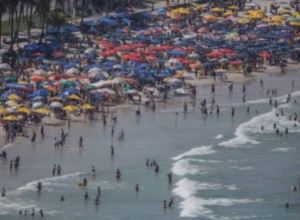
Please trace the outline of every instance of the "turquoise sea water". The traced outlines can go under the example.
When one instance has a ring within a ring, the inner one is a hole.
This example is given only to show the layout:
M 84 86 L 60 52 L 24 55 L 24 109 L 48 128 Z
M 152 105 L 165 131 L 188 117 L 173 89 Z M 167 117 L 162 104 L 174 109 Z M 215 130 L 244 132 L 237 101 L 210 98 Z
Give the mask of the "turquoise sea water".
M 0 198 L 0 219 L 31 219 L 31 208 L 44 209 L 46 219 L 90 219 L 134 219 L 138 220 L 171 219 L 280 219 L 297 220 L 300 215 L 300 192 L 290 192 L 291 186 L 299 182 L 299 142 L 300 122 L 297 128 L 287 118 L 288 113 L 299 112 L 300 107 L 300 81 L 297 73 L 281 76 L 264 77 L 264 89 L 259 88 L 259 82 L 255 80 L 247 84 L 247 104 L 242 103 L 242 85 L 236 85 L 232 97 L 228 93 L 227 85 L 217 85 L 216 90 L 216 102 L 221 105 L 221 113 L 219 117 L 214 114 L 205 117 L 201 115 L 198 102 L 195 109 L 189 105 L 189 111 L 185 116 L 182 112 L 182 102 L 189 99 L 184 97 L 174 99 L 168 104 L 159 106 L 155 113 L 143 108 L 141 119 L 137 120 L 134 114 L 136 107 L 120 108 L 116 114 L 118 118 L 116 133 L 125 128 L 125 141 L 121 143 L 114 139 L 115 156 L 111 159 L 110 148 L 112 141 L 110 137 L 111 129 L 109 124 L 105 129 L 100 121 L 94 121 L 90 123 L 73 123 L 63 150 L 54 150 L 53 139 L 60 136 L 60 128 L 46 127 L 46 139 L 37 138 L 37 142 L 33 144 L 28 141 L 20 141 L 7 147 L 8 157 L 21 156 L 21 166 L 18 172 L 10 172 L 8 165 L 0 164 L 0 185 L 8 190 L 6 198 Z M 268 105 L 268 99 L 265 94 L 267 89 L 278 88 L 278 100 L 285 113 L 285 117 L 276 117 L 274 109 Z M 160 166 L 160 173 L 156 174 L 150 168 L 146 168 L 146 159 L 155 159 Z M 200 87 L 198 91 L 198 101 L 204 98 L 211 99 L 210 87 Z M 291 93 L 291 79 L 296 82 L 292 97 L 299 102 L 285 105 L 286 94 Z M 60 164 L 62 168 L 62 177 L 52 177 L 51 171 L 53 164 Z M 168 200 L 173 196 L 175 200 L 174 207 L 165 211 L 162 207 L 162 200 Z M 282 131 L 288 126 L 290 133 L 282 136 L 276 135 L 273 129 L 274 121 Z M 93 202 L 99 185 L 102 190 L 101 201 L 98 207 Z M 85 176 L 88 180 L 88 187 L 85 189 L 78 187 L 78 182 Z M 84 136 L 84 148 L 81 153 L 78 149 L 78 136 Z M 166 175 L 171 169 L 174 175 L 172 186 L 168 185 Z M 114 179 L 116 168 L 121 168 L 122 180 L 118 182 Z M 35 186 L 39 180 L 43 183 L 42 194 L 37 194 Z M 231 106 L 236 108 L 236 116 L 233 120 L 230 116 Z M 28 209 L 28 217 L 18 215 L 19 210 Z M 83 196 L 87 190 L 91 199 L 85 203 Z M 94 165 L 96 169 L 96 177 L 92 178 L 91 169 Z M 134 189 L 135 184 L 140 184 L 140 192 L 136 193 Z M 285 209 L 285 202 L 290 202 L 290 210 Z M 65 202 L 60 202 L 61 194 L 65 196 Z M 246 109 L 250 105 L 250 114 L 247 114 Z M 178 116 L 174 115 L 176 111 L 180 112 Z M 261 125 L 265 126 L 261 132 Z

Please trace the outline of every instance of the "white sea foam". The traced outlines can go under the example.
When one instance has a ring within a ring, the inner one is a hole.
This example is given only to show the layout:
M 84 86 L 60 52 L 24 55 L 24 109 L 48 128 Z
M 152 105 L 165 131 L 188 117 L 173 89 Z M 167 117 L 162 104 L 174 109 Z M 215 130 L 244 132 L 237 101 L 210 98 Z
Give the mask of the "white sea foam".
M 234 166 L 230 168 L 236 169 L 242 171 L 248 170 L 252 170 L 254 168 L 250 166 L 245 167 L 235 166 Z
M 176 183 L 176 187 L 173 191 L 174 193 L 182 198 L 187 198 L 196 194 L 197 191 L 202 190 L 219 190 L 223 189 L 232 190 L 237 190 L 237 187 L 234 185 L 223 185 L 219 183 L 203 183 L 188 179 L 189 178 L 184 178 L 182 179 Z
M 251 144 L 258 144 L 259 142 L 250 136 L 256 133 L 275 133 L 273 126 L 274 123 L 276 123 L 276 127 L 283 132 L 287 127 L 290 133 L 300 132 L 300 122 L 290 121 L 286 116 L 280 116 L 276 117 L 276 111 L 274 108 L 272 111 L 253 117 L 251 120 L 246 122 L 239 125 L 234 133 L 235 137 L 229 140 L 222 142 L 218 145 L 228 147 L 239 147 L 240 145 Z M 285 108 L 290 106 L 287 104 L 285 105 L 281 105 L 280 108 Z M 264 128 L 263 130 L 261 129 L 262 125 Z M 294 126 L 296 123 L 296 127 Z
M 224 189 L 229 190 L 235 190 L 237 189 L 235 185 L 225 185 L 217 183 L 201 183 L 185 178 L 176 183 L 176 187 L 172 192 L 184 200 L 180 203 L 180 210 L 181 208 L 180 217 L 197 217 L 202 216 L 208 218 L 214 219 L 215 215 L 212 210 L 205 206 L 229 206 L 239 204 L 243 204 L 260 201 L 261 200 L 239 199 L 223 198 L 207 199 L 196 197 L 196 192 L 203 190 L 220 190 Z
M 283 147 L 279 148 L 275 148 L 270 151 L 277 152 L 288 152 L 292 149 L 288 148 L 284 148 Z
M 189 174 L 191 175 L 200 174 L 207 174 L 211 169 L 198 163 L 196 165 L 196 162 L 199 162 L 195 159 L 183 159 L 176 161 L 172 166 L 172 171 L 175 175 L 182 176 Z
M 7 197 L 6 197 L 0 199 L 0 215 L 6 215 L 12 212 L 16 212 L 23 209 L 28 209 L 37 208 L 37 206 L 28 202 L 22 201 L 19 199 L 14 200 Z
M 13 146 L 13 143 L 9 143 L 5 145 L 4 145 L 2 149 L 0 150 L 5 150 Z
M 216 136 L 215 139 L 222 139 L 224 136 L 221 134 L 220 134 Z
M 175 157 L 171 158 L 174 160 L 179 160 L 183 158 L 191 156 L 195 156 L 206 155 L 216 153 L 216 152 L 213 148 L 212 146 L 202 146 L 200 147 L 192 148 L 192 149 Z
M 51 192 L 52 191 L 51 187 L 67 187 L 70 185 L 66 183 L 63 182 L 71 178 L 77 177 L 79 176 L 84 174 L 85 173 L 81 173 L 77 172 L 77 173 L 66 174 L 61 176 L 51 177 L 33 181 L 28 183 L 25 185 L 18 188 L 14 191 L 10 193 L 13 194 L 20 194 L 24 192 L 31 191 L 35 191 L 37 190 L 36 185 L 37 187 L 38 182 L 42 182 L 44 192 L 45 191 Z

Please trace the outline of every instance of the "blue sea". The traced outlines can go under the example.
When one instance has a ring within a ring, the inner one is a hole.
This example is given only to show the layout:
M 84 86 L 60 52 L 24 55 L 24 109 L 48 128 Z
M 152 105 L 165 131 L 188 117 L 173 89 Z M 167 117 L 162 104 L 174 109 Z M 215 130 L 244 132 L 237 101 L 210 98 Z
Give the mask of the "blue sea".
M 259 79 L 249 81 L 246 85 L 246 103 L 242 102 L 242 84 L 235 84 L 233 94 L 228 93 L 228 83 L 217 85 L 215 99 L 220 106 L 221 111 L 218 117 L 215 112 L 207 116 L 201 115 L 199 102 L 206 98 L 209 104 L 212 97 L 209 86 L 198 87 L 196 106 L 188 105 L 188 113 L 183 113 L 183 102 L 190 101 L 188 97 L 179 97 L 168 100 L 166 104 L 159 104 L 155 113 L 141 106 L 141 119 L 136 119 L 135 111 L 139 106 L 124 106 L 112 109 L 117 117 L 117 124 L 115 128 L 115 137 L 111 139 L 111 123 L 104 127 L 99 120 L 84 123 L 72 122 L 70 131 L 64 127 L 69 134 L 65 146 L 58 150 L 53 147 L 54 138 L 60 136 L 60 127 L 45 127 L 46 136 L 43 140 L 39 135 L 35 144 L 24 138 L 5 146 L 9 159 L 20 155 L 21 165 L 18 171 L 10 171 L 8 164 L 0 164 L 0 187 L 5 187 L 7 191 L 6 198 L 0 198 L 0 220 L 39 219 L 38 210 L 43 209 L 45 215 L 43 219 L 80 220 L 84 219 L 91 220 L 145 220 L 168 219 L 235 220 L 240 219 L 267 220 L 298 220 L 300 215 L 300 192 L 291 192 L 291 187 L 299 183 L 300 153 L 299 142 L 300 122 L 289 121 L 289 115 L 300 114 L 300 75 L 295 72 L 286 75 L 276 76 L 263 76 L 264 88 L 260 88 Z M 272 99 L 278 101 L 279 105 L 277 109 L 269 105 L 269 99 L 266 95 L 266 90 L 278 88 L 278 95 Z M 157 175 L 151 167 L 146 167 L 146 159 L 155 159 L 161 168 Z M 62 166 L 62 175 L 53 177 L 52 172 L 53 163 Z M 174 207 L 163 209 L 163 199 L 168 201 L 174 197 Z M 101 187 L 100 203 L 97 207 L 94 203 L 97 191 L 97 187 Z M 125 140 L 121 142 L 117 140 L 117 134 L 122 128 L 125 132 Z M 84 150 L 79 151 L 78 144 L 79 136 L 84 136 Z M 116 181 L 115 174 L 117 168 L 121 169 L 122 177 L 120 181 Z M 173 174 L 173 183 L 169 185 L 166 176 L 170 170 Z M 37 182 L 42 182 L 43 188 L 41 193 L 36 192 Z M 83 178 L 87 178 L 88 184 L 86 188 L 79 186 Z M 282 135 L 276 135 L 273 126 L 275 122 Z M 285 103 L 289 92 L 292 97 L 292 103 Z M 110 145 L 114 145 L 115 155 L 111 158 Z M 34 129 L 39 133 L 39 127 L 27 127 L 29 133 Z M 89 193 L 90 200 L 85 201 L 83 197 L 85 192 Z M 92 166 L 96 167 L 96 176 L 91 175 Z M 133 189 L 137 183 L 141 187 L 138 193 Z M 231 118 L 231 107 L 235 108 L 235 117 Z M 295 87 L 291 88 L 291 80 L 295 80 Z M 284 134 L 285 128 L 289 128 L 289 134 Z M 287 201 L 290 205 L 289 209 L 284 208 Z M 36 216 L 30 216 L 34 207 Z M 65 202 L 59 201 L 63 194 Z M 24 209 L 29 211 L 24 217 Z M 282 108 L 284 115 L 279 114 Z M 246 113 L 249 105 L 250 112 Z

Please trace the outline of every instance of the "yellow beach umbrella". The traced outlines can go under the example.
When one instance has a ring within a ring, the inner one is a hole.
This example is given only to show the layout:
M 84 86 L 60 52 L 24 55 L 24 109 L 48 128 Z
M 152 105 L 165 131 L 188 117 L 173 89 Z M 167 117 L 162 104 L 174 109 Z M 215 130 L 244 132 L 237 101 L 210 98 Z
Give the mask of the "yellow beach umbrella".
M 68 105 L 64 107 L 63 110 L 67 111 L 72 112 L 78 111 L 79 109 L 77 106 L 73 105 Z
M 223 8 L 217 7 L 216 8 L 212 8 L 211 10 L 212 12 L 221 13 L 225 10 L 221 9 Z
M 17 109 L 17 112 L 20 113 L 30 114 L 30 112 L 31 112 L 29 108 L 23 107 L 21 107 Z
M 17 116 L 13 115 L 9 115 L 5 117 L 4 116 L 3 120 L 8 121 L 18 121 L 19 119 Z
M 44 115 L 48 115 L 50 112 L 50 110 L 46 108 L 42 108 L 44 107 L 33 110 L 34 113 L 36 113 Z
M 81 104 L 80 108 L 86 110 L 92 110 L 96 108 L 92 105 L 88 103 L 86 103 L 82 105 Z
M 4 114 L 8 112 L 7 111 L 5 107 L 4 106 L 0 106 L 0 114 Z
M 19 84 L 26 85 L 29 83 L 25 81 L 18 81 Z
M 282 15 L 283 14 L 291 14 L 291 11 L 289 9 L 285 8 L 279 8 L 278 10 L 278 14 Z
M 281 16 L 275 16 L 271 17 L 271 22 L 280 23 L 282 23 L 284 20 L 285 19 Z
M 15 94 L 11 94 L 8 96 L 8 100 L 18 101 L 21 100 L 21 97 Z
M 82 99 L 77 95 L 73 94 L 69 96 L 68 99 L 71 99 L 79 101 Z
M 231 16 L 236 14 L 232 11 L 229 10 L 225 12 L 224 15 L 225 16 Z
M 238 7 L 233 5 L 232 5 L 228 7 L 228 9 L 233 10 L 238 10 Z

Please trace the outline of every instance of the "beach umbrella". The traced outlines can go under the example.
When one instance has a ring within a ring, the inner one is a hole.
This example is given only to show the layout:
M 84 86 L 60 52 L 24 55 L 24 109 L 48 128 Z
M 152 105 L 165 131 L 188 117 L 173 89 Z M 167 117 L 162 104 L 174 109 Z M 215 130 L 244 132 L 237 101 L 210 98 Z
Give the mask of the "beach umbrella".
M 39 70 L 35 70 L 32 74 L 33 75 L 40 75 L 44 76 L 48 74 L 47 73 L 46 71 L 42 69 L 37 69 Z
M 0 106 L 0 114 L 3 115 L 1 114 L 6 114 L 7 112 L 6 108 L 4 106 Z
M 73 105 L 68 105 L 64 107 L 63 110 L 70 112 L 74 112 L 79 110 L 79 108 L 77 106 Z
M 57 90 L 54 86 L 50 85 L 45 85 L 42 87 L 50 92 L 57 92 Z
M 96 108 L 92 105 L 88 103 L 86 103 L 82 105 L 81 104 L 80 108 L 86 110 L 92 110 Z
M 52 54 L 53 57 L 56 58 L 65 58 L 66 54 L 62 51 L 54 51 Z
M 22 98 L 19 96 L 15 94 L 11 94 L 9 95 L 8 95 L 7 99 L 10 100 L 16 101 L 20 101 Z
M 51 94 L 47 91 L 49 90 L 44 89 L 40 89 L 35 91 L 34 91 L 32 95 L 33 96 L 38 96 L 45 97 L 50 95 Z
M 12 70 L 12 68 L 9 64 L 5 63 L 1 63 L 0 66 L 0 70 L 3 71 L 8 71 Z
M 212 8 L 211 11 L 217 13 L 222 13 L 223 11 L 223 9 L 219 7 L 214 7 L 216 8 Z
M 46 108 L 42 107 L 41 108 L 37 108 L 32 111 L 35 113 L 36 113 L 44 115 L 48 115 L 50 112 L 50 110 Z
M 96 49 L 94 48 L 87 48 L 84 52 L 84 54 L 95 54 L 96 53 Z
M 99 89 L 95 91 L 101 94 L 115 95 L 116 93 L 116 92 L 110 89 L 106 88 L 101 88 L 103 89 Z
M 68 99 L 79 101 L 82 99 L 77 95 L 73 94 L 69 96 L 68 95 Z
M 40 101 L 44 100 L 44 97 L 40 96 L 36 96 L 31 99 L 31 100 L 35 102 L 36 101 Z
M 66 76 L 67 75 L 76 75 L 80 73 L 78 69 L 73 67 L 68 69 L 65 71 Z
M 38 101 L 33 103 L 32 104 L 32 108 L 35 109 L 42 107 L 44 104 L 42 102 Z
M 2 119 L 5 121 L 16 121 L 20 120 L 17 116 L 13 115 L 9 115 L 5 117 Z
M 51 103 L 50 106 L 52 108 L 63 108 L 63 104 L 57 101 L 55 101 Z
M 74 81 L 66 80 L 61 80 L 60 82 L 63 87 L 71 87 L 72 88 L 76 86 L 76 83 Z
M 31 111 L 29 108 L 25 107 L 21 107 L 17 109 L 18 114 L 19 113 L 23 113 L 29 115 Z
M 10 107 L 14 106 L 18 106 L 18 103 L 16 101 L 12 100 L 9 100 L 5 102 L 5 105 Z
M 44 81 L 47 79 L 43 76 L 39 75 L 33 75 L 31 78 L 32 81 L 35 82 L 39 82 Z

